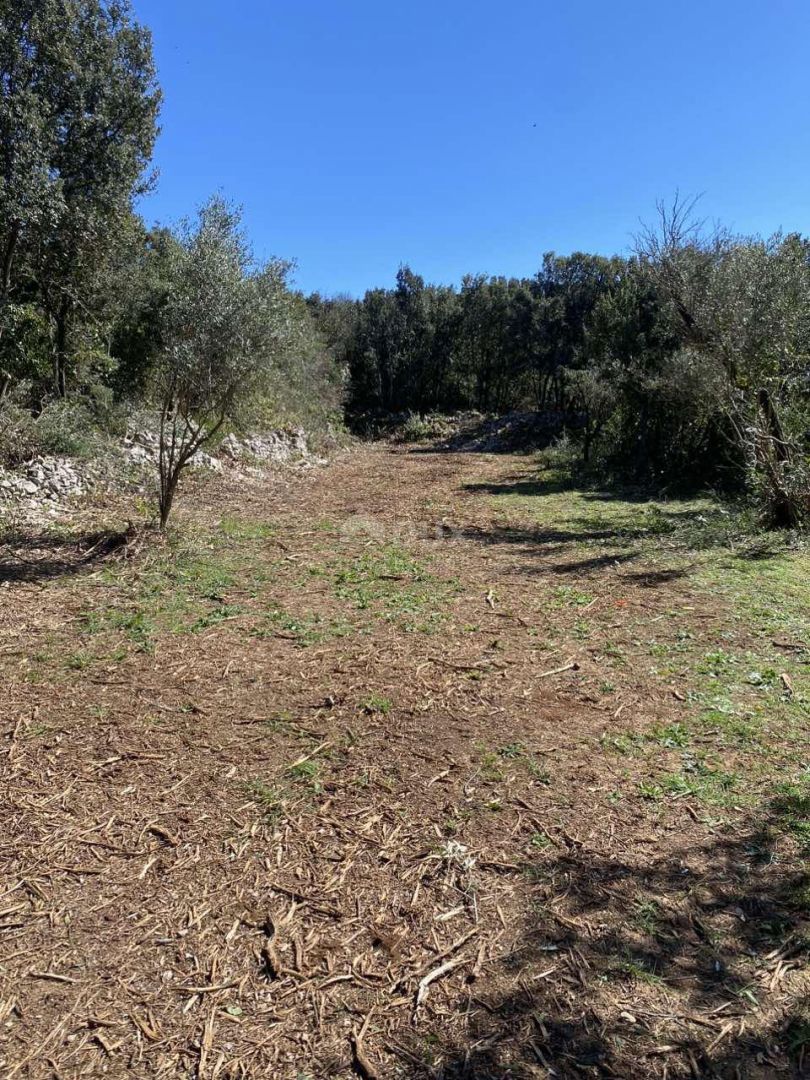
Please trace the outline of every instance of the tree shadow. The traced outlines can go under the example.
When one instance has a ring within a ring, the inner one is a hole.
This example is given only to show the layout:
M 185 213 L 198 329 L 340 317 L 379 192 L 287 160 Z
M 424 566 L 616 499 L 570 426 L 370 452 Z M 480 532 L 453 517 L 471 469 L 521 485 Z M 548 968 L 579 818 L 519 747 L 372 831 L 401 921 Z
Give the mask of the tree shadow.
M 84 532 L 68 536 L 45 532 L 38 533 L 19 531 L 5 532 L 0 547 L 0 583 L 39 583 L 52 579 L 81 573 L 127 545 L 133 537 L 134 531 L 131 525 L 125 530 L 100 530 Z
M 593 514 L 565 515 L 566 528 L 545 528 L 538 526 L 495 525 L 488 528 L 467 528 L 466 537 L 489 543 L 567 543 L 612 542 L 623 545 L 669 537 L 683 553 L 724 550 L 738 562 L 765 562 L 791 553 L 795 542 L 791 535 L 764 535 L 746 518 L 739 520 L 725 507 L 696 506 L 688 500 L 672 500 L 663 505 L 653 496 L 631 491 L 585 491 L 571 479 L 544 478 L 528 480 L 523 476 L 497 483 L 467 483 L 461 489 L 468 493 L 501 496 L 517 495 L 541 499 L 545 497 L 571 491 L 588 503 L 608 502 L 629 504 L 626 514 L 600 514 L 596 508 Z M 667 571 L 670 577 L 683 576 L 682 572 Z
M 570 491 L 576 491 L 585 500 L 591 502 L 620 502 L 638 505 L 660 503 L 665 497 L 659 492 L 634 488 L 617 487 L 613 489 L 607 489 L 592 487 L 593 478 L 573 475 L 558 475 L 528 479 L 522 474 L 506 481 L 470 483 L 463 485 L 463 490 L 473 493 L 480 493 L 498 496 L 515 496 L 538 497 Z M 679 501 L 687 501 L 688 496 L 681 500 L 671 500 L 675 505 Z
M 593 528 L 573 529 L 547 528 L 531 526 L 520 526 L 508 524 L 497 524 L 486 527 L 471 526 L 455 530 L 453 536 L 487 545 L 541 545 L 546 548 L 554 546 L 559 550 L 567 546 L 590 542 L 630 541 L 636 538 L 636 533 L 632 530 L 597 527 Z
M 624 579 L 647 588 L 667 584 L 687 577 L 691 568 L 668 568 L 670 569 L 656 570 L 650 569 L 622 575 Z
M 559 479 L 553 478 L 527 480 L 524 476 L 507 481 L 467 483 L 462 486 L 462 490 L 472 494 L 484 494 L 498 496 L 514 496 L 539 497 L 580 489 L 573 480 L 566 478 Z
M 529 573 L 547 572 L 560 575 L 586 575 L 614 568 L 641 558 L 640 550 L 628 550 L 637 537 L 634 530 L 605 528 L 584 528 L 580 531 L 565 529 L 526 527 L 510 525 L 494 525 L 487 527 L 472 526 L 452 530 L 447 534 L 450 538 L 488 545 L 513 545 L 524 550 L 527 556 L 545 562 L 537 565 L 527 563 L 525 570 Z M 600 544 L 613 549 L 566 561 L 557 561 L 565 552 L 579 550 L 586 544 Z
M 635 552 L 627 552 L 621 553 L 611 552 L 605 554 L 568 562 L 552 564 L 549 569 L 553 573 L 559 575 L 587 575 L 618 566 L 639 559 L 639 554 Z M 648 576 L 641 574 L 624 575 L 632 580 Z
M 776 800 L 750 816 L 734 835 L 703 835 L 648 859 L 592 849 L 563 833 L 545 853 L 523 869 L 531 881 L 532 909 L 513 949 L 488 969 L 489 983 L 500 988 L 484 997 L 470 981 L 465 1013 L 446 1020 L 441 1031 L 462 1031 L 462 1035 L 431 1038 L 431 1062 L 405 1073 L 412 1080 L 526 1080 L 539 1077 L 574 1078 L 766 1080 L 807 1076 L 810 1063 L 810 1008 L 805 971 L 810 949 L 807 921 L 810 878 L 801 852 L 786 853 L 788 833 L 797 808 L 795 800 Z M 411 1054 L 424 1057 L 424 1043 L 413 1037 Z M 800 810 L 807 810 L 807 797 L 800 796 Z

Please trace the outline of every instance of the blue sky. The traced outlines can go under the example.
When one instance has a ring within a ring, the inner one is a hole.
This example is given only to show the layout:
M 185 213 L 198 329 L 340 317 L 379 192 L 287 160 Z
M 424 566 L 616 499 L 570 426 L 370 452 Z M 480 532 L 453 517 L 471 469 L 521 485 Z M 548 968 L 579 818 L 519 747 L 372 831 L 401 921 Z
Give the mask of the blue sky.
M 643 0 L 431 0 L 231 0 L 134 0 L 136 15 L 152 28 L 165 103 L 156 161 L 160 171 L 158 189 L 141 206 L 146 219 L 172 222 L 219 190 L 243 205 L 256 253 L 297 259 L 296 283 L 306 291 L 362 293 L 368 287 L 389 283 L 405 261 L 431 281 L 457 282 L 465 271 L 529 276 L 547 250 L 625 251 L 641 218 L 651 218 L 658 197 L 703 192 L 702 213 L 742 231 L 810 230 L 810 7 L 806 0 L 681 0 L 680 4 Z

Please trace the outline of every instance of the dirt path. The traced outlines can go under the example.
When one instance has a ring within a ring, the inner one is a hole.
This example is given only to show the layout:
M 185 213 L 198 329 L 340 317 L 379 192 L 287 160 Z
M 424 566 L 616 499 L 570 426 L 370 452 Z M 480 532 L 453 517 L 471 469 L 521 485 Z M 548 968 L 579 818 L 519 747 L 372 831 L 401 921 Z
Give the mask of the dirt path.
M 807 1038 L 807 883 L 793 819 L 777 815 L 774 782 L 787 783 L 807 746 L 802 642 L 744 615 L 707 580 L 703 558 L 670 539 L 672 529 L 701 518 L 700 506 L 653 507 L 563 490 L 517 457 L 430 454 L 366 446 L 324 469 L 237 485 L 219 479 L 187 499 L 174 548 L 112 545 L 91 534 L 16 538 L 3 565 L 0 616 L 3 829 L 0 851 L 0 1076 L 7 1077 L 313 1078 L 331 1077 L 748 1077 L 801 1076 Z M 786 656 L 768 689 L 739 675 L 757 645 Z M 731 712 L 708 708 L 722 660 L 700 679 L 705 656 L 743 656 L 724 684 Z M 785 719 L 776 736 L 764 720 L 748 740 L 735 728 L 770 709 Z

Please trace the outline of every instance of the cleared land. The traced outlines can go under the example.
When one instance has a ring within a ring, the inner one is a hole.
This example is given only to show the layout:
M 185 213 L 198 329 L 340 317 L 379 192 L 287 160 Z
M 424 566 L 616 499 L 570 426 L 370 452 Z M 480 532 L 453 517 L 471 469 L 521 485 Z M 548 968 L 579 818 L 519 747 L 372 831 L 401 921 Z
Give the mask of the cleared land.
M 178 536 L 168 548 L 140 538 L 119 546 L 101 533 L 114 510 L 92 512 L 72 531 L 6 537 L 0 594 L 2 836 L 0 846 L 0 1076 L 11 1077 L 387 1078 L 476 1077 L 766 1078 L 801 1076 L 810 1058 L 808 747 L 810 632 L 806 553 L 738 535 L 734 517 L 710 501 L 653 503 L 570 489 L 522 457 L 408 452 L 375 446 L 347 454 L 327 469 L 236 485 L 214 480 L 181 505 Z

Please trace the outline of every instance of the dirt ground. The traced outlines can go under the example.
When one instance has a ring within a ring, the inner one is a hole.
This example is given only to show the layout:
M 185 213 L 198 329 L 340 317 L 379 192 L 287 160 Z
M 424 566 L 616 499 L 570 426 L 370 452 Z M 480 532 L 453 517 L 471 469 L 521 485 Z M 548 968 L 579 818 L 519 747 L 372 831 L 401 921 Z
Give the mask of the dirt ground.
M 305 1078 L 752 1078 L 810 1076 L 808 826 L 806 555 L 693 542 L 723 512 L 697 503 L 655 504 L 566 489 L 524 458 L 364 446 L 321 469 L 199 483 L 182 501 L 170 546 L 126 527 L 127 507 L 93 507 L 60 531 L 8 533 L 0 565 L 0 800 L 0 1077 L 11 1077 Z

